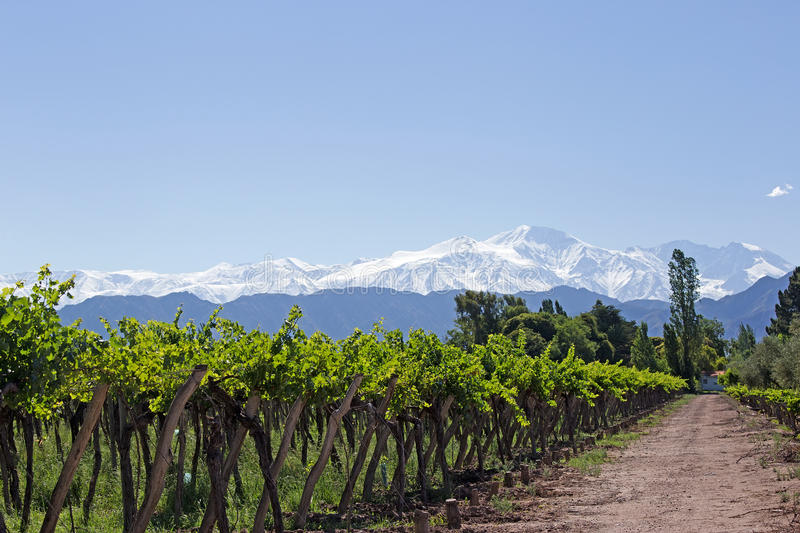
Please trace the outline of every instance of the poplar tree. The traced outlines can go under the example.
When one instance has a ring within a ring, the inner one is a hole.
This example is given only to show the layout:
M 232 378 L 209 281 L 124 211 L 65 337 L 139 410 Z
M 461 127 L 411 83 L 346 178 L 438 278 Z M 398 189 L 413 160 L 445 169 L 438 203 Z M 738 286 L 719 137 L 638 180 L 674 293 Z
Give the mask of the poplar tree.
M 669 264 L 669 280 L 671 289 L 670 302 L 670 323 L 675 334 L 680 343 L 680 376 L 686 379 L 693 379 L 695 372 L 693 356 L 700 344 L 700 321 L 695 309 L 695 303 L 699 297 L 699 273 L 694 259 L 686 256 L 680 249 L 673 249 L 672 259 Z

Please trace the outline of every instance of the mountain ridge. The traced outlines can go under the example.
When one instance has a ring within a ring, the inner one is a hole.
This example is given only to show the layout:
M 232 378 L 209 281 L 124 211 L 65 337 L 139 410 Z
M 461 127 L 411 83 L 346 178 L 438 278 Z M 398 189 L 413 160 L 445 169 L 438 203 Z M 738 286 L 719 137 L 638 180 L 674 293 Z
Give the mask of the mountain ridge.
M 455 311 L 454 296 L 462 291 L 421 294 L 409 292 L 394 292 L 373 288 L 347 292 L 327 290 L 309 295 L 261 294 L 243 296 L 223 305 L 221 316 L 235 320 L 248 329 L 259 327 L 269 332 L 279 328 L 292 305 L 298 304 L 305 312 L 300 325 L 309 332 L 322 331 L 334 338 L 344 338 L 356 328 L 368 331 L 376 321 L 383 320 L 385 328 L 406 331 L 413 327 L 428 330 L 442 336 L 454 326 Z M 64 323 L 82 319 L 82 327 L 104 333 L 99 317 L 107 319 L 113 325 L 124 316 L 134 317 L 142 321 L 151 320 L 172 321 L 179 306 L 183 308 L 182 322 L 191 319 L 199 323 L 205 321 L 219 305 L 201 299 L 190 293 L 174 293 L 164 296 L 95 296 L 75 305 L 64 306 L 58 311 Z M 752 325 L 758 339 L 764 335 L 764 329 L 773 315 L 778 291 L 788 286 L 789 273 L 780 278 L 765 277 L 744 291 L 718 300 L 702 299 L 697 302 L 698 313 L 721 321 L 729 338 L 737 335 L 739 323 Z M 562 286 L 541 292 L 517 292 L 532 310 L 537 310 L 545 298 L 559 301 L 568 314 L 573 315 L 588 311 L 597 299 L 619 308 L 625 319 L 648 322 L 651 336 L 661 335 L 663 325 L 669 318 L 669 303 L 656 300 L 635 300 L 624 302 L 583 289 Z
M 701 278 L 701 295 L 717 299 L 743 291 L 765 276 L 780 277 L 794 267 L 776 254 L 752 244 L 734 242 L 718 248 L 686 241 L 673 241 L 650 248 L 635 246 L 619 251 L 592 245 L 563 231 L 545 227 L 522 225 L 480 241 L 467 236 L 454 237 L 420 250 L 399 250 L 383 258 L 357 259 L 346 264 L 316 265 L 291 257 L 234 265 L 223 262 L 201 272 L 164 274 L 143 270 L 123 270 L 112 272 L 92 270 L 57 271 L 53 274 L 59 280 L 76 275 L 73 305 L 95 296 L 165 295 L 185 291 L 211 303 L 227 303 L 243 296 L 262 294 L 308 295 L 327 290 L 348 290 L 371 287 L 422 294 L 470 289 L 504 293 L 539 292 L 562 286 L 585 289 L 622 302 L 646 299 L 666 301 L 669 296 L 667 265 L 673 247 L 680 246 L 686 254 L 696 259 Z M 0 275 L 0 286 L 12 286 L 18 279 L 35 280 L 35 272 Z

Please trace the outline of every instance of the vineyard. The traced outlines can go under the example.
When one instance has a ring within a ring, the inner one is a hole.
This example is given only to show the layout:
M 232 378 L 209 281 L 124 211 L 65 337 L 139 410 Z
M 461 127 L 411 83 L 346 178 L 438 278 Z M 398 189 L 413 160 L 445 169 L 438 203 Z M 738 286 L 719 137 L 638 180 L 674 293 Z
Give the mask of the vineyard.
M 336 342 L 321 332 L 307 335 L 297 326 L 302 312 L 294 307 L 277 333 L 247 330 L 214 312 L 204 324 L 180 324 L 180 309 L 172 323 L 125 320 L 107 326 L 106 338 L 60 322 L 55 308 L 73 282 L 56 282 L 45 267 L 26 297 L 21 286 L 3 291 L 0 300 L 0 469 L 3 493 L 0 532 L 38 528 L 42 531 L 173 531 L 177 528 L 226 531 L 244 527 L 253 532 L 320 526 L 325 520 L 377 520 L 361 511 L 366 503 L 399 517 L 416 505 L 450 498 L 464 479 L 552 457 L 552 450 L 577 449 L 583 438 L 670 400 L 686 386 L 684 380 L 659 373 L 581 359 L 572 351 L 558 362 L 546 352 L 531 358 L 522 345 L 497 334 L 469 351 L 443 343 L 437 336 L 420 330 L 387 332 L 380 324 Z
M 726 387 L 725 391 L 728 395 L 741 402 L 776 419 L 782 424 L 792 429 L 795 435 L 800 434 L 800 393 L 794 390 L 770 388 L 764 389 L 750 388 L 744 385 L 734 385 Z

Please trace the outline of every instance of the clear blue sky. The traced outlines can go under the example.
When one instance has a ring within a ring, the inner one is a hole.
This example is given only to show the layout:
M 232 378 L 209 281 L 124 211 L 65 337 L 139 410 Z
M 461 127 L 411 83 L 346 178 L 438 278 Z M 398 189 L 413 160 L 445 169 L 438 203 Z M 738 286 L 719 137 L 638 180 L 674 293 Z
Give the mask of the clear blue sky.
M 684 239 L 719 246 L 735 240 L 756 243 L 800 264 L 800 67 L 800 3 L 796 2 L 722 2 L 474 2 L 458 1 L 348 2 L 5 2 L 0 14 L 0 272 L 31 270 L 48 261 L 56 268 L 144 268 L 167 272 L 202 270 L 222 261 L 255 262 L 267 254 L 329 264 L 421 247 L 464 233 L 480 239 L 523 223 L 559 228 L 594 244 L 614 248 Z M 778 185 L 789 194 L 766 197 Z

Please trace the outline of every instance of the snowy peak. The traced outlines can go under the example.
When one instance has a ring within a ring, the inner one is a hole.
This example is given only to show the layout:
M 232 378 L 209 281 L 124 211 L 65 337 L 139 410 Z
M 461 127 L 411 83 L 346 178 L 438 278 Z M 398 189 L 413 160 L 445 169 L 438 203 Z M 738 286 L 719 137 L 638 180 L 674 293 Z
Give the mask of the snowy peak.
M 545 245 L 554 248 L 562 248 L 581 241 L 561 231 L 545 227 L 534 227 L 526 225 L 522 225 L 510 231 L 503 232 L 491 237 L 484 242 L 498 246 L 514 246 L 524 243 L 534 243 L 540 245 Z
M 743 291 L 764 276 L 780 277 L 794 267 L 775 254 L 752 244 L 732 243 L 719 249 L 686 241 L 675 241 L 651 248 L 631 247 L 624 250 L 612 250 L 594 246 L 564 232 L 544 227 L 522 225 L 480 241 L 463 235 L 414 251 L 397 251 L 384 258 L 358 259 L 344 265 L 313 265 L 296 258 L 266 259 L 256 263 L 239 265 L 221 263 L 201 272 L 173 274 L 128 270 L 107 273 L 90 270 L 55 272 L 56 279 L 64 279 L 76 274 L 75 303 L 100 295 L 145 295 L 158 296 L 185 291 L 215 303 L 229 302 L 241 296 L 262 293 L 309 294 L 323 290 L 347 290 L 369 287 L 426 294 L 437 291 L 472 289 L 506 293 L 547 290 L 560 285 L 586 289 L 625 301 L 637 299 L 667 300 L 669 295 L 667 266 L 674 248 L 679 248 L 696 260 L 701 277 L 701 295 L 716 298 Z M 12 275 L 0 275 L 0 286 L 11 286 L 20 278 L 28 285 L 37 279 L 34 272 Z

